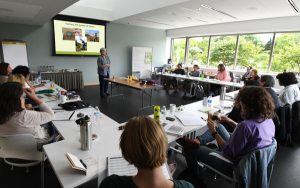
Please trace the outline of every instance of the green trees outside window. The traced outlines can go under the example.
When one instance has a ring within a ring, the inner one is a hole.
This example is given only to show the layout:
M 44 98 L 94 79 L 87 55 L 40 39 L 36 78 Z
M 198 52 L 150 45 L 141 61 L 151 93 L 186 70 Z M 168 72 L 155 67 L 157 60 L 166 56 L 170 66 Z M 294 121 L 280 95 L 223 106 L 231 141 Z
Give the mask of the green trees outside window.
M 272 63 L 271 67 L 271 71 L 277 72 L 288 71 L 300 72 L 300 33 L 279 33 L 275 35 L 277 36 L 276 37 L 274 49 Z
M 237 64 L 238 68 L 242 68 L 244 67 L 251 66 L 261 71 L 267 72 L 269 62 L 270 54 L 272 46 L 273 34 L 250 34 L 248 35 L 240 35 L 239 39 L 239 43 L 237 59 Z
M 202 65 L 206 65 L 207 61 L 208 49 L 209 37 L 196 37 L 192 38 L 189 38 L 189 42 L 188 59 L 188 64 L 192 65 L 195 64 Z
M 234 63 L 234 59 L 235 49 L 236 44 L 237 36 L 219 36 L 215 37 L 211 37 L 211 52 L 209 65 L 215 67 L 217 67 L 218 64 L 222 63 L 226 65 L 228 67 L 233 67 Z
M 251 66 L 259 70 L 259 72 L 266 72 L 270 71 L 275 72 L 289 71 L 300 72 L 300 32 L 296 33 L 275 33 L 275 41 L 273 42 L 274 33 L 254 34 L 246 34 L 221 36 L 201 37 L 179 38 L 173 38 L 172 49 L 172 59 L 175 64 L 180 63 L 184 63 L 185 60 L 186 50 L 188 55 L 185 63 L 189 64 L 208 65 L 207 58 L 208 60 L 208 52 L 210 52 L 209 65 L 211 67 L 216 67 L 220 63 L 224 63 L 228 68 L 242 69 L 247 66 Z M 188 38 L 188 45 L 185 44 Z M 238 48 L 236 46 L 238 38 Z M 273 54 L 271 58 L 271 54 L 273 48 Z M 209 38 L 211 42 L 209 47 Z M 188 49 L 185 49 L 187 45 Z M 236 59 L 234 58 L 236 53 Z
M 183 63 L 184 63 L 185 53 L 186 42 L 186 38 L 175 38 L 177 39 L 173 39 L 172 54 L 172 60 L 174 64 Z

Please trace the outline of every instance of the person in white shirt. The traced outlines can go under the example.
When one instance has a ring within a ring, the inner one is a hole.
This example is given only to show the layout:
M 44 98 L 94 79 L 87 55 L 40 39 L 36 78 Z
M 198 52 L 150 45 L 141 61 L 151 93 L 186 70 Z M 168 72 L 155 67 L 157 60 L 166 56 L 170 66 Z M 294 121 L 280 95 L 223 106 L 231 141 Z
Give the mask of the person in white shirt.
M 15 82 L 8 82 L 1 85 L 0 88 L 0 134 L 3 135 L 28 134 L 32 134 L 37 141 L 38 144 L 43 144 L 48 143 L 49 137 L 48 130 L 40 126 L 49 122 L 54 118 L 54 113 L 49 106 L 36 96 L 35 92 L 30 88 L 23 89 L 22 84 Z M 25 105 L 24 93 L 38 106 L 40 111 L 26 110 Z
M 299 87 L 297 84 L 298 82 L 296 77 L 294 73 L 292 72 L 285 72 L 277 75 L 276 77 L 279 81 L 280 86 L 284 86 L 284 88 L 280 93 L 279 97 L 281 104 L 281 106 L 288 104 L 292 105 L 294 102 L 299 101 L 300 101 L 300 92 Z

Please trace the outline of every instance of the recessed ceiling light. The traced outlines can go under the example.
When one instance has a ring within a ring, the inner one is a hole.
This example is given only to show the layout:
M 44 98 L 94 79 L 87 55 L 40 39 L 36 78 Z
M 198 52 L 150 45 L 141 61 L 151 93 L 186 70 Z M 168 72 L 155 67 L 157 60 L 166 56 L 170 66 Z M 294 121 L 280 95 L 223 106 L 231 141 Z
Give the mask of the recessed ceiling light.
M 232 18 L 237 19 L 236 17 L 231 15 L 227 13 L 217 9 L 213 7 L 208 6 L 210 5 L 202 4 L 201 7 L 214 11 L 222 14 Z
M 299 9 L 296 4 L 295 4 L 293 0 L 287 0 L 287 1 L 292 8 L 296 13 L 299 13 Z

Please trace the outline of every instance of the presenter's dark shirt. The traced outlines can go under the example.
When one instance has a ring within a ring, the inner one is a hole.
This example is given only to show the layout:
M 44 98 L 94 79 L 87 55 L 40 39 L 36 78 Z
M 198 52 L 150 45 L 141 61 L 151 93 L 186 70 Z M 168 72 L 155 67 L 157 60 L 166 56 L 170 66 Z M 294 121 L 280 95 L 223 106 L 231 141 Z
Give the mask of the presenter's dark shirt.
M 125 176 L 111 175 L 103 180 L 100 185 L 99 188 L 138 188 L 134 183 L 132 177 L 133 176 Z M 194 188 L 194 186 L 190 183 L 186 181 L 182 180 L 178 180 L 174 181 L 174 188 Z

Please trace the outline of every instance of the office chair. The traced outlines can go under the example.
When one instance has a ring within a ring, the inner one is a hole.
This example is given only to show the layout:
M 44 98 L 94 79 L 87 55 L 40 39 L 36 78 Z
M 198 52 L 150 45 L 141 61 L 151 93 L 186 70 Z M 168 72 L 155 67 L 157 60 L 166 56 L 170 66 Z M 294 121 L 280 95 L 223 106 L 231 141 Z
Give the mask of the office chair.
M 198 165 L 202 167 L 206 167 L 227 180 L 232 183 L 233 183 L 235 188 L 268 188 L 270 181 L 273 169 L 277 147 L 277 143 L 275 139 L 272 144 L 264 148 L 255 150 L 250 152 L 242 157 L 242 158 L 236 166 L 231 161 L 226 158 L 215 152 L 211 152 L 209 155 L 213 158 L 218 158 L 218 160 L 222 160 L 224 163 L 224 165 L 228 164 L 228 166 L 234 166 L 233 171 L 222 171 L 200 161 L 198 161 Z
M 300 101 L 297 101 L 292 104 L 292 135 L 293 141 L 299 141 L 300 139 Z
M 43 152 L 37 150 L 37 143 L 33 135 L 29 134 L 18 134 L 16 135 L 0 135 L 0 157 L 4 159 L 4 162 L 10 165 L 11 165 L 11 170 L 13 170 L 13 167 L 26 167 L 26 171 L 28 174 L 29 170 L 29 166 L 33 166 L 43 162 Z M 43 169 L 43 164 L 41 165 Z

